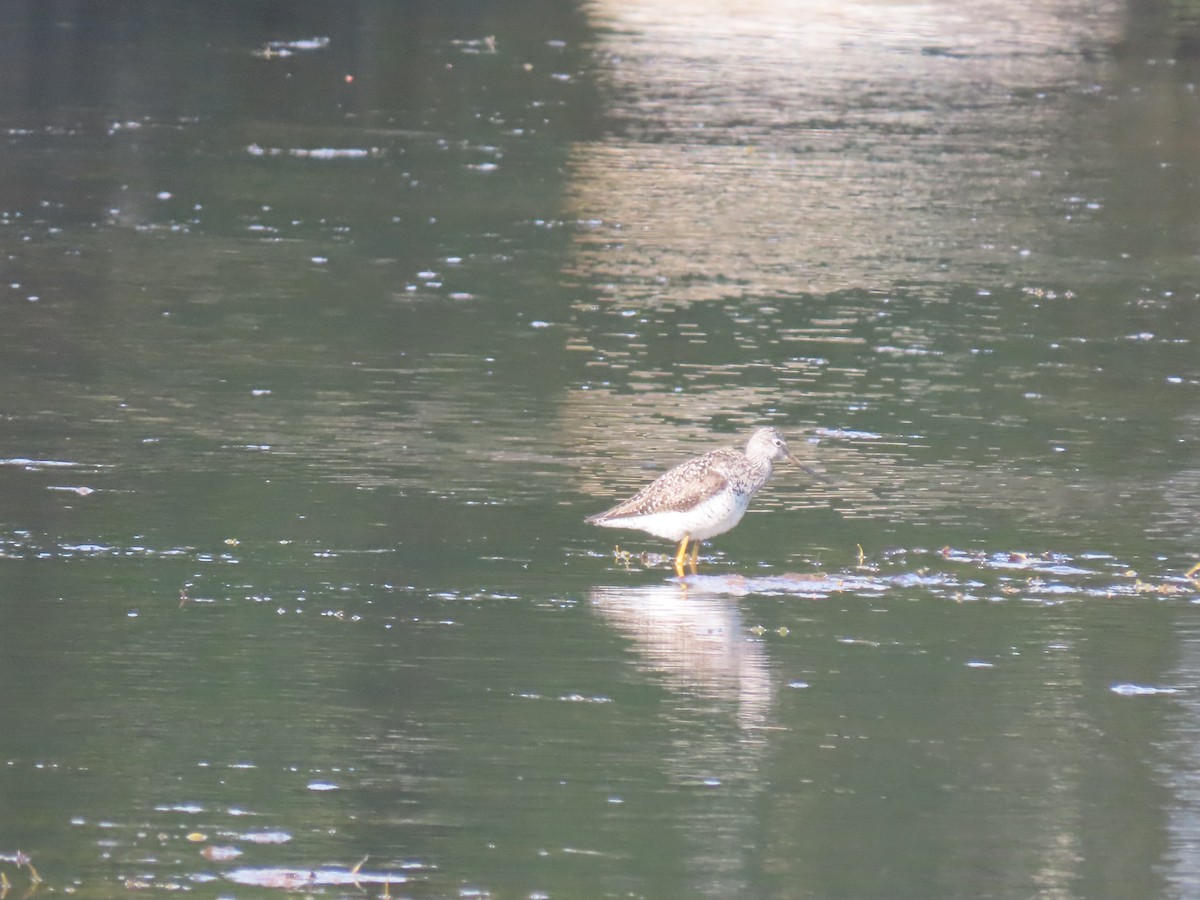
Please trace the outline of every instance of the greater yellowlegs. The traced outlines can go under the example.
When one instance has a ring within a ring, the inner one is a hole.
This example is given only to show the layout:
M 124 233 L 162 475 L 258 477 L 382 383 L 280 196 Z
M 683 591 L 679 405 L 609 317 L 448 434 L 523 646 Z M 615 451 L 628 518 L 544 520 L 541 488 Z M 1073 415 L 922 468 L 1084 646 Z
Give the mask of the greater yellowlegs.
M 679 543 L 675 559 L 675 571 L 682 577 L 689 541 L 695 541 L 691 563 L 694 570 L 701 542 L 732 529 L 742 518 L 751 499 L 771 476 L 774 462 L 786 458 L 817 479 L 822 477 L 802 464 L 790 453 L 784 436 L 775 428 L 765 427 L 754 431 L 743 449 L 725 448 L 713 450 L 676 466 L 623 502 L 604 512 L 588 517 L 585 521 L 599 526 L 635 529 Z

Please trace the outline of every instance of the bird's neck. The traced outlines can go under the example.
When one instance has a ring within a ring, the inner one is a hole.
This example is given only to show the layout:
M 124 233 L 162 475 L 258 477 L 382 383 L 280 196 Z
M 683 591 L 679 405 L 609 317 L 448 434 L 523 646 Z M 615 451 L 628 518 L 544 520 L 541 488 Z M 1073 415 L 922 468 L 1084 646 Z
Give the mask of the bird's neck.
M 772 461 L 770 459 L 761 457 L 757 458 L 751 457 L 750 460 L 751 465 L 760 484 L 765 482 L 771 475 L 773 471 Z

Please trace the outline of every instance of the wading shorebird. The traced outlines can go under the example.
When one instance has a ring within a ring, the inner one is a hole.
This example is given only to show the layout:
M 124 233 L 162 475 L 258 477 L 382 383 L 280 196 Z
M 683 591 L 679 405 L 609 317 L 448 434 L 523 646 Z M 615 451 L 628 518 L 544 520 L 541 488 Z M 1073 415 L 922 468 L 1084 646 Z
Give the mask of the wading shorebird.
M 754 431 L 743 449 L 725 448 L 713 450 L 676 466 L 626 500 L 606 511 L 586 518 L 587 523 L 608 527 L 636 529 L 679 543 L 674 562 L 676 573 L 682 577 L 689 542 L 695 541 L 690 565 L 694 572 L 701 542 L 730 530 L 741 520 L 752 498 L 771 476 L 774 462 L 787 459 L 818 480 L 827 480 L 790 454 L 785 437 L 775 428 L 765 427 Z

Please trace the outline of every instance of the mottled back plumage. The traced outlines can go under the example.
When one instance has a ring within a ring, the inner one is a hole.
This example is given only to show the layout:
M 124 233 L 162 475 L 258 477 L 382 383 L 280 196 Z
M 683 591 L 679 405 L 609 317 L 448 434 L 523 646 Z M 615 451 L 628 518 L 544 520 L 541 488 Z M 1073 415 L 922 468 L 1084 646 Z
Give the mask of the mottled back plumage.
M 680 512 L 688 510 L 706 498 L 725 489 L 729 478 L 723 473 L 729 464 L 721 456 L 734 455 L 739 451 L 720 449 L 689 460 L 670 470 L 626 500 L 606 511 L 588 518 L 587 522 L 598 524 L 604 520 L 652 514 L 669 511 Z

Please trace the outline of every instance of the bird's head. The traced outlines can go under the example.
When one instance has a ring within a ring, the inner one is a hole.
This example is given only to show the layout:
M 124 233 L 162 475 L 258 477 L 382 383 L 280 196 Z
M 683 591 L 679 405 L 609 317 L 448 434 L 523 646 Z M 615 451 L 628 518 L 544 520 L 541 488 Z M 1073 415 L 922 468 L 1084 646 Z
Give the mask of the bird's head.
M 779 430 L 771 427 L 766 427 L 756 430 L 747 443 L 746 452 L 750 458 L 774 462 L 786 459 L 796 465 L 812 478 L 826 483 L 830 480 L 803 463 L 789 451 L 786 439 Z

